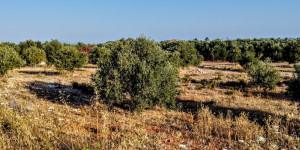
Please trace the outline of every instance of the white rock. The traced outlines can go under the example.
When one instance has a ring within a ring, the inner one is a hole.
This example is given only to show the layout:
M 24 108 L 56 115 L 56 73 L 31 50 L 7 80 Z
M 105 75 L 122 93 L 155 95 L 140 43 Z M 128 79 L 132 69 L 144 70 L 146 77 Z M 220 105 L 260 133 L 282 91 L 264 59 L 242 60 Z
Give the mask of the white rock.
M 266 139 L 265 138 L 260 136 L 261 137 L 258 137 L 254 140 L 257 141 L 264 142 Z
M 47 86 L 50 88 L 56 88 L 57 86 L 58 85 L 50 84 Z
M 48 108 L 48 110 L 53 110 L 55 108 L 51 106 L 51 107 Z
M 25 108 L 23 109 L 28 110 L 32 110 L 32 106 L 25 106 Z
M 273 129 L 278 129 L 280 127 L 278 126 L 272 126 Z
M 278 145 L 272 144 L 271 143 L 271 147 L 276 148 L 277 146 Z
M 183 149 L 187 149 L 186 145 L 182 144 L 181 145 L 180 143 L 179 148 Z
M 242 140 L 238 140 L 239 143 L 244 143 L 246 141 Z

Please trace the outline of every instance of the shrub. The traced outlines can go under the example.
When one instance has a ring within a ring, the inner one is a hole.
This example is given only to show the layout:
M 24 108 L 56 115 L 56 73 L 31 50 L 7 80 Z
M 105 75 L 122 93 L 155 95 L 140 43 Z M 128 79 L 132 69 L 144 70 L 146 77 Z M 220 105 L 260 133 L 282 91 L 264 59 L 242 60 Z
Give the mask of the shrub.
M 109 61 L 110 50 L 108 48 L 104 47 L 95 47 L 91 49 L 89 57 L 89 62 L 93 64 L 97 64 L 100 61 Z
M 248 63 L 248 74 L 250 75 L 251 79 L 250 79 L 253 84 L 262 87 L 266 89 L 264 90 L 270 90 L 274 88 L 279 81 L 280 79 L 280 75 L 278 71 L 274 70 L 274 68 L 273 67 L 269 65 L 269 63 L 261 61 L 259 61 L 252 63 Z
M 291 96 L 295 99 L 300 100 L 300 63 L 296 63 L 294 67 L 296 71 L 295 70 L 295 74 L 294 79 L 293 79 L 290 81 L 288 89 L 287 89 L 289 94 L 291 94 Z
M 180 62 L 172 62 L 174 63 L 178 63 L 179 65 L 184 67 L 192 65 L 195 66 L 199 65 L 202 61 L 203 60 L 203 56 L 199 54 L 195 48 L 194 44 L 183 41 L 163 41 L 165 42 L 161 42 L 161 47 L 165 50 L 172 53 L 176 53 L 175 54 L 170 56 L 171 60 L 175 61 L 179 61 Z M 178 60 L 178 56 L 180 59 Z M 177 53 L 178 52 L 180 53 Z
M 233 95 L 237 92 L 234 90 L 228 90 L 224 93 L 227 95 Z
M 55 53 L 54 60 L 54 66 L 60 71 L 65 70 L 69 71 L 73 71 L 81 67 L 85 64 L 87 63 L 88 59 L 87 53 L 78 51 L 75 47 L 70 46 L 66 46 L 61 49 L 56 51 Z
M 20 42 L 18 45 L 17 50 L 16 48 L 17 52 L 19 52 L 20 55 L 22 51 L 28 48 L 33 47 L 37 47 L 37 43 L 32 40 L 28 40 L 24 42 Z
M 192 79 L 190 75 L 186 75 L 180 80 L 184 83 L 187 83 L 192 81 Z
M 237 44 L 232 42 L 229 42 L 228 46 L 227 47 L 228 51 L 228 55 L 227 60 L 231 62 L 239 62 L 240 58 L 241 60 L 242 55 L 241 50 Z
M 177 93 L 176 88 L 178 77 L 178 70 L 168 60 L 168 52 L 161 50 L 160 46 L 155 42 L 142 37 L 135 39 L 130 39 L 117 41 L 113 47 L 109 60 L 99 62 L 99 71 L 93 76 L 93 80 L 95 83 L 97 93 L 105 99 L 110 106 L 123 104 L 125 103 L 129 104 L 131 110 L 135 110 L 140 111 L 147 107 L 152 107 L 156 105 L 163 106 L 169 108 L 175 108 L 175 97 Z
M 0 47 L 0 76 L 1 76 L 5 75 L 8 71 L 18 67 L 21 67 L 23 63 L 22 59 L 20 58 L 18 54 L 13 48 L 7 47 Z
M 46 54 L 47 59 L 47 63 L 48 65 L 52 65 L 56 62 L 54 61 L 55 59 L 56 51 L 61 50 L 63 46 L 60 42 L 56 40 L 53 40 L 49 42 L 46 42 L 44 47 Z
M 31 47 L 26 49 L 21 52 L 21 56 L 26 62 L 26 64 L 32 66 L 30 65 L 35 65 L 41 63 L 41 62 L 46 60 L 46 55 L 45 51 L 36 47 Z
M 241 66 L 245 69 L 248 70 L 246 69 L 250 66 L 246 66 L 250 63 L 256 63 L 258 62 L 260 57 L 256 57 L 256 53 L 251 51 L 247 51 L 245 52 L 244 52 L 242 56 L 239 60 L 240 61 L 238 61 Z

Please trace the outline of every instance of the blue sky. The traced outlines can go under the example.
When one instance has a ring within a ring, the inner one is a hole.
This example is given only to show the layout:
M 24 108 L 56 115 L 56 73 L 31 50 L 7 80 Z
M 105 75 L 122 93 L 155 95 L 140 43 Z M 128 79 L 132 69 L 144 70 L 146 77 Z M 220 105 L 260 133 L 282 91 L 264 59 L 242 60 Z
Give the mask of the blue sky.
M 44 41 L 53 39 L 57 39 L 63 42 L 75 43 L 79 41 L 87 43 L 99 43 L 119 39 L 123 37 L 136 37 L 140 35 L 144 35 L 152 38 L 158 41 L 169 39 L 177 39 L 190 40 L 195 38 L 202 39 L 206 37 L 213 39 L 218 38 L 222 39 L 276 37 L 287 37 L 291 38 L 300 37 L 300 0 L 108 0 L 104 1 L 100 0 L 0 0 L 0 42 L 6 41 L 15 42 L 23 41 L 28 39 Z

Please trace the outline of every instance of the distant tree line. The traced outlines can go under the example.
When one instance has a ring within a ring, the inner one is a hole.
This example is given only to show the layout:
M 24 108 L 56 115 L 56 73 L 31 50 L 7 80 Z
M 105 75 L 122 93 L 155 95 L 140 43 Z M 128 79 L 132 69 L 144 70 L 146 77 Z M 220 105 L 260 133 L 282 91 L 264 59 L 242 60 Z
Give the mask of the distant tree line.
M 287 38 L 283 39 L 277 38 L 279 39 L 269 38 L 264 38 L 262 39 L 246 39 L 226 40 L 222 40 L 218 39 L 214 40 L 209 40 L 207 39 L 203 41 L 196 39 L 187 42 L 193 44 L 200 55 L 204 56 L 205 60 L 210 60 L 214 61 L 219 60 L 224 60 L 232 62 L 238 62 L 241 58 L 241 56 L 248 52 L 254 53 L 256 57 L 260 57 L 261 59 L 270 58 L 273 62 L 282 61 L 286 61 L 290 63 L 295 63 L 300 61 L 300 38 L 294 39 L 289 39 Z

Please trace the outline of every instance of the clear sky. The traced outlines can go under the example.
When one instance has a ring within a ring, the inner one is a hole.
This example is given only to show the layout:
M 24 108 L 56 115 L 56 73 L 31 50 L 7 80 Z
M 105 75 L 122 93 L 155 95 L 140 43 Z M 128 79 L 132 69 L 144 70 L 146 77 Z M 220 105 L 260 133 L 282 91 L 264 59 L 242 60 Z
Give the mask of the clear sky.
M 213 39 L 218 38 L 222 39 L 275 37 L 287 37 L 291 38 L 300 37 L 300 0 L 104 0 L 0 0 L 0 42 L 6 41 L 13 42 L 23 41 L 28 39 L 44 41 L 53 39 L 57 39 L 63 42 L 75 43 L 79 41 L 87 43 L 98 43 L 123 38 L 132 37 L 134 38 L 140 35 L 150 37 L 158 41 L 169 39 L 177 39 L 190 40 L 195 38 L 202 39 L 206 37 Z

